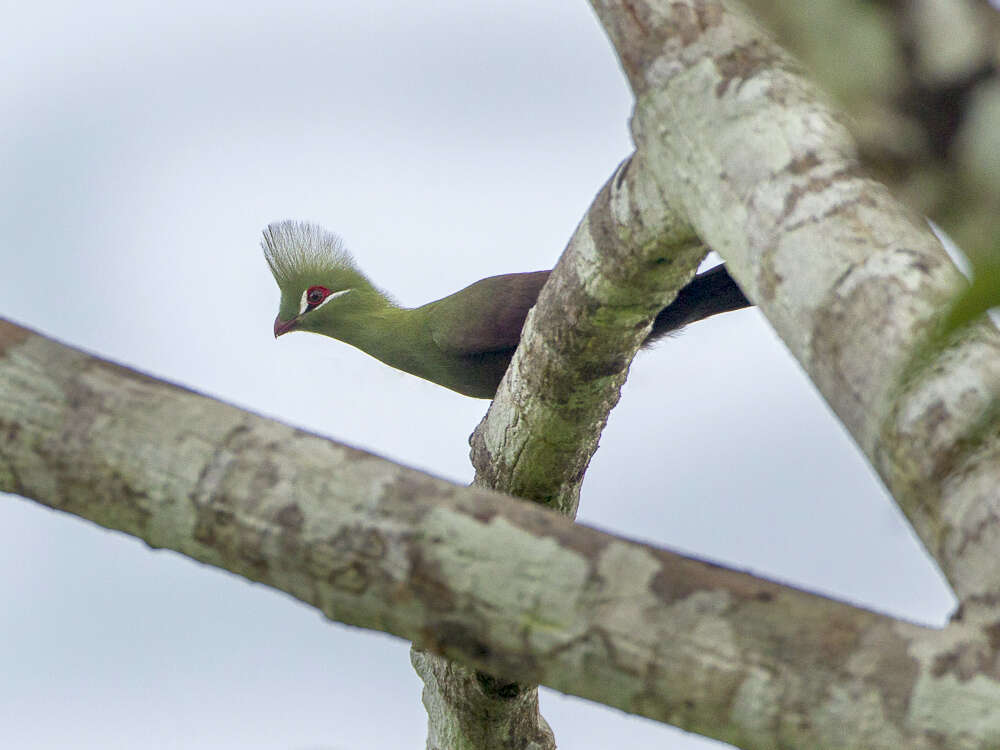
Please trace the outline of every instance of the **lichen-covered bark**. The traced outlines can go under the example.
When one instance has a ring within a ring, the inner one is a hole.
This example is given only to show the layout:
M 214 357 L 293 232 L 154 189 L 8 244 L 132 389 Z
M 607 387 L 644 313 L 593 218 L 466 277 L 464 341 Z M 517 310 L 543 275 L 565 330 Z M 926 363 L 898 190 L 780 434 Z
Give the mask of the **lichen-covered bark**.
M 528 317 L 518 349 L 486 416 L 472 437 L 472 460 L 477 472 L 474 483 L 537 502 L 574 517 L 581 483 L 611 409 L 617 402 L 631 361 L 647 334 L 654 317 L 692 276 L 708 250 L 693 236 L 691 228 L 674 214 L 639 153 L 623 163 L 599 192 L 570 241 Z
M 1000 578 L 995 512 L 999 442 L 990 440 L 978 414 L 991 402 L 998 379 L 995 333 L 981 328 L 972 345 L 954 347 L 942 377 L 925 377 L 901 391 L 899 375 L 943 300 L 955 290 L 960 278 L 925 225 L 864 174 L 846 128 L 802 75 L 799 66 L 752 25 L 719 2 L 594 2 L 637 96 L 632 126 L 637 150 L 604 187 L 582 221 L 526 325 L 522 341 L 494 403 L 472 440 L 477 482 L 575 514 L 582 479 L 648 318 L 694 267 L 704 251 L 691 232 L 722 253 L 749 296 L 757 300 L 876 466 L 965 600 L 987 600 Z M 929 502 L 947 487 L 949 493 L 944 503 Z
M 670 209 L 637 156 L 625 161 L 598 193 L 545 286 L 527 324 L 518 349 L 488 413 L 472 437 L 472 460 L 477 470 L 475 484 L 539 503 L 572 517 L 576 513 L 581 483 L 611 409 L 617 403 L 631 360 L 647 334 L 653 318 L 693 275 L 706 250 Z M 414 663 L 425 684 L 424 699 L 430 719 L 428 750 L 466 748 L 555 747 L 547 725 L 537 712 L 537 688 L 472 671 L 414 649 Z
M 877 470 L 964 602 L 1000 602 L 1000 536 L 994 521 L 1000 512 L 1000 444 L 995 430 L 982 421 L 1000 390 L 1000 338 L 986 322 L 955 342 L 943 355 L 914 373 L 902 388 L 899 382 L 916 348 L 935 324 L 943 303 L 964 283 L 927 225 L 862 171 L 848 130 L 794 63 L 747 19 L 719 1 L 595 0 L 593 4 L 609 33 L 638 99 L 632 123 L 636 144 L 666 195 L 707 244 L 719 252 L 748 296 L 758 304 Z
M 423 701 L 429 718 L 426 750 L 487 750 L 495 747 L 504 750 L 545 750 L 556 747 L 553 732 L 539 712 L 537 687 L 490 676 L 489 674 L 415 647 L 411 651 L 412 665 L 424 682 Z
M 558 514 L 481 489 L 457 486 L 96 359 L 5 322 L 0 325 L 0 490 L 12 491 L 286 591 L 342 622 L 383 630 L 487 673 L 549 686 L 747 747 L 992 748 L 1000 741 L 1000 670 L 996 667 L 997 629 L 960 621 L 941 633 L 586 528 Z
M 1000 11 L 986 0 L 909 0 L 905 2 L 867 2 L 860 0 L 745 0 L 746 4 L 775 31 L 781 43 L 806 64 L 813 75 L 852 114 L 851 131 L 858 140 L 863 163 L 901 199 L 942 226 L 968 251 L 993 250 L 992 240 L 1000 233 Z
M 637 151 L 600 192 L 541 297 L 495 405 L 473 441 L 480 481 L 573 513 L 587 462 L 649 319 L 694 270 L 704 242 L 720 252 L 749 296 L 757 301 L 882 476 L 961 596 L 964 605 L 950 627 L 938 633 L 574 525 L 564 518 L 481 490 L 463 489 L 113 366 L 4 323 L 0 327 L 0 486 L 287 591 L 343 622 L 394 632 L 429 651 L 413 658 L 428 684 L 428 709 L 456 721 L 431 725 L 431 747 L 551 747 L 530 683 L 541 683 L 747 747 L 994 748 L 1000 745 L 1000 530 L 1000 436 L 989 406 L 1000 384 L 997 332 L 985 324 L 962 335 L 937 359 L 899 376 L 959 278 L 926 226 L 863 173 L 846 129 L 788 57 L 726 3 L 709 1 L 593 0 L 637 95 L 633 127 Z

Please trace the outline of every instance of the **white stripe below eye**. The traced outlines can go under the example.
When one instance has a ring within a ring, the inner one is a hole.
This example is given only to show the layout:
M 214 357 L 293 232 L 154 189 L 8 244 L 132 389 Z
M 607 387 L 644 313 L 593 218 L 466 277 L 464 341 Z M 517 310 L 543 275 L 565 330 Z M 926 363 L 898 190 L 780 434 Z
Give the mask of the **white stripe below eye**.
M 324 300 L 313 308 L 314 311 L 325 305 L 332 300 L 354 290 L 349 288 L 335 292 L 326 297 Z M 304 314 L 309 306 L 307 299 L 308 293 L 308 289 L 303 292 L 300 303 L 299 315 Z

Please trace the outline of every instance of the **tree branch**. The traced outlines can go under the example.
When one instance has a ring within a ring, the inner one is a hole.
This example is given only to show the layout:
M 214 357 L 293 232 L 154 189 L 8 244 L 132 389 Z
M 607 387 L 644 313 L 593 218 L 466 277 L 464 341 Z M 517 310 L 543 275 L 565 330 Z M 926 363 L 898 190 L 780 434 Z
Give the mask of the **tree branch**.
M 750 748 L 857 746 L 880 748 L 991 747 L 964 724 L 953 722 L 954 712 L 994 721 L 1000 694 L 989 631 L 962 625 L 933 631 L 574 524 L 563 516 L 488 491 L 457 486 L 93 358 L 6 322 L 0 325 L 0 490 L 11 491 L 288 592 L 341 622 L 383 630 L 492 674 L 543 684 Z
M 650 329 L 654 317 L 693 275 L 707 250 L 669 207 L 638 154 L 623 162 L 599 192 L 570 241 L 527 319 L 517 351 L 486 416 L 473 434 L 471 458 L 477 470 L 475 484 L 541 503 L 571 517 L 575 516 L 584 475 L 612 408 L 617 402 L 631 362 Z M 424 693 L 431 717 L 431 735 L 439 734 L 434 725 L 461 726 L 476 724 L 476 716 L 460 712 L 430 712 L 430 707 L 476 705 L 484 700 L 480 680 L 431 656 L 414 660 L 427 686 Z M 498 727 L 531 725 L 526 719 L 512 721 L 497 710 L 478 712 L 478 723 L 487 724 L 499 713 Z M 519 695 L 538 692 L 530 686 L 506 684 L 504 690 Z M 445 701 L 443 695 L 464 695 L 461 701 Z M 469 747 L 483 748 L 488 746 L 470 741 Z M 528 731 L 529 742 L 540 732 Z M 536 706 L 537 698 L 522 705 Z
M 719 249 L 745 243 L 747 227 L 763 257 L 777 232 L 784 232 L 785 257 L 765 270 L 768 276 L 745 290 L 777 297 L 774 287 L 784 279 L 799 287 L 800 300 L 779 300 L 764 309 L 784 315 L 782 335 L 799 337 L 805 349 L 818 325 L 803 317 L 803 306 L 825 319 L 827 345 L 833 349 L 831 403 L 858 430 L 882 430 L 881 417 L 905 406 L 893 391 L 915 334 L 958 278 L 935 241 L 873 183 L 860 177 L 850 140 L 783 52 L 717 3 L 595 3 L 629 74 L 638 101 L 632 127 L 637 151 L 604 186 L 578 228 L 526 324 L 521 343 L 492 406 L 471 440 L 478 483 L 575 514 L 583 476 L 650 317 L 675 294 L 705 253 L 690 229 Z M 915 261 L 910 247 L 893 263 L 875 269 L 875 284 L 913 264 L 933 278 L 921 295 L 900 302 L 909 313 L 896 328 L 897 309 L 871 309 L 866 295 L 844 289 L 826 296 L 832 309 L 815 309 L 816 280 L 832 282 L 865 255 L 884 252 L 884 237 L 855 233 L 854 206 L 873 209 L 866 218 L 917 234 Z M 880 442 L 865 434 L 872 459 L 889 446 L 894 450 L 879 467 L 914 520 L 923 512 L 916 500 L 937 489 L 925 482 L 931 451 L 912 453 L 913 434 L 895 435 L 887 423 Z M 803 272 L 805 252 L 792 258 L 791 247 L 803 243 L 823 253 L 830 227 L 837 228 L 832 241 L 868 245 Z M 994 354 L 988 346 L 970 354 L 959 370 L 984 372 Z M 919 524 L 925 542 L 940 541 L 940 514 Z M 863 371 L 876 347 L 887 365 L 874 377 Z M 844 317 L 841 298 L 848 292 L 861 297 L 854 314 Z M 956 413 L 963 444 L 980 428 Z M 964 551 L 982 516 L 976 514 L 959 534 Z M 861 347 L 842 341 L 873 322 Z M 989 379 L 980 379 L 979 407 L 993 397 Z M 955 582 L 969 563 L 956 560 L 945 568 Z M 893 338 L 897 351 L 881 349 L 883 332 Z M 696 69 L 709 59 L 717 69 L 714 77 Z M 749 79 L 767 82 L 749 93 L 740 91 Z M 927 427 L 927 421 L 907 420 L 910 433 Z M 738 253 L 724 254 L 732 267 L 740 261 Z M 933 395 L 957 394 L 946 384 Z M 785 212 L 777 223 L 771 205 Z M 972 569 L 966 580 L 983 583 Z M 999 559 L 992 539 L 985 545 Z
M 852 115 L 851 129 L 858 140 L 863 164 L 914 209 L 935 219 L 966 251 L 989 251 L 1000 230 L 1000 66 L 1000 11 L 986 0 L 910 0 L 906 2 L 859 3 L 855 0 L 822 0 L 818 2 L 777 2 L 773 0 L 749 0 L 748 5 L 776 32 L 782 44 L 805 63 L 815 77 Z M 851 57 L 863 58 L 863 64 L 844 64 Z
M 639 153 L 624 161 L 599 192 L 551 274 L 525 324 L 521 341 L 488 412 L 472 437 L 472 461 L 477 471 L 475 483 L 551 507 L 575 517 L 582 480 L 609 414 L 617 402 L 631 362 L 648 333 L 654 317 L 692 277 L 707 251 L 686 223 L 673 212 Z
M 942 304 L 964 283 L 925 222 L 894 201 L 884 188 L 861 173 L 849 134 L 795 64 L 743 17 L 716 1 L 595 0 L 593 5 L 609 33 L 636 94 L 637 104 L 632 123 L 634 136 L 671 205 L 680 207 L 701 238 L 725 257 L 731 273 L 763 311 L 877 470 L 964 602 L 996 602 L 1000 596 L 1000 437 L 981 422 L 1000 389 L 1000 337 L 985 321 L 900 388 L 900 377 L 923 336 L 934 326 Z

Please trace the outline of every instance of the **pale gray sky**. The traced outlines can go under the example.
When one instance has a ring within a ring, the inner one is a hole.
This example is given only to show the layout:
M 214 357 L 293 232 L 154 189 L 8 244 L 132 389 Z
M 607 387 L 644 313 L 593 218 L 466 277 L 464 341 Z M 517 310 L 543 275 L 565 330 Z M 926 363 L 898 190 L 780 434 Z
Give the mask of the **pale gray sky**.
M 457 481 L 470 480 L 467 439 L 487 405 L 394 371 L 340 343 L 304 334 L 271 338 L 278 294 L 257 247 L 260 229 L 275 218 L 311 218 L 339 232 L 372 279 L 408 306 L 444 296 L 485 275 L 551 267 L 598 188 L 628 153 L 629 92 L 604 34 L 584 1 L 437 2 L 432 9 L 403 2 L 96 2 L 24 2 L 6 10 L 0 40 L 0 234 L 4 239 L 0 314 L 106 357 Z M 0 517 L 0 746 L 14 748 L 370 749 L 422 747 L 425 719 L 404 642 L 334 624 L 286 596 L 11 496 L 1 497 Z M 755 310 L 702 323 L 639 357 L 588 473 L 579 518 L 588 523 L 919 621 L 941 623 L 953 603 L 939 576 L 836 420 Z M 719 745 L 596 705 L 544 691 L 542 708 L 563 748 L 608 747 L 702 749 Z

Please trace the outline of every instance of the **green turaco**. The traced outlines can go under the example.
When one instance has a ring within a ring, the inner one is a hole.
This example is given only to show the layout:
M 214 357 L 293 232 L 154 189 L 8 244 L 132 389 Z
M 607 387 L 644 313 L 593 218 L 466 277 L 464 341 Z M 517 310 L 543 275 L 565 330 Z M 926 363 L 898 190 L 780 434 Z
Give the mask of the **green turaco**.
M 298 330 L 319 333 L 345 342 L 392 366 L 471 397 L 492 398 L 517 346 L 526 315 L 535 302 L 550 271 L 509 274 L 485 278 L 449 296 L 410 310 L 396 305 L 360 272 L 338 236 L 314 224 L 291 221 L 272 223 L 264 230 L 262 248 L 281 293 L 280 309 L 274 324 L 274 337 Z M 657 317 L 644 346 L 685 325 L 719 313 L 746 307 L 751 304 L 721 265 L 695 277 Z

